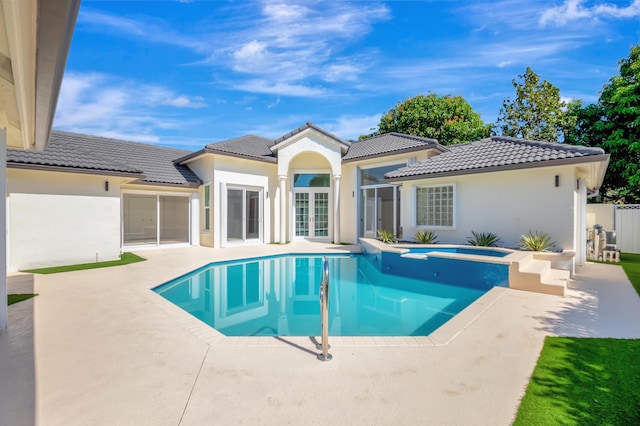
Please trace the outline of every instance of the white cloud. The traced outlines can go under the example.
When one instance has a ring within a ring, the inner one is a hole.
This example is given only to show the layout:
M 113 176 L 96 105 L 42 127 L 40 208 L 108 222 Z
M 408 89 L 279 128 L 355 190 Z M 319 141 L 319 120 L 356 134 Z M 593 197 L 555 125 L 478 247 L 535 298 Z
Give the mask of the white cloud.
M 150 42 L 155 42 L 184 47 L 199 52 L 206 52 L 209 48 L 207 42 L 200 38 L 184 35 L 170 29 L 166 23 L 156 19 L 142 20 L 113 15 L 96 10 L 82 8 L 79 13 L 77 20 L 78 27 L 82 30 L 97 31 L 105 29 L 115 31 L 115 35 L 132 37 L 138 39 L 143 39 Z
M 268 94 L 284 96 L 301 97 L 317 97 L 326 95 L 326 89 L 319 87 L 310 87 L 298 84 L 291 84 L 284 82 L 274 82 L 262 79 L 252 79 L 235 84 L 233 88 L 253 93 Z
M 160 104 L 182 108 L 201 108 L 207 106 L 202 97 L 198 96 L 192 98 L 182 95 L 175 97 L 168 96 L 163 102 L 162 100 Z
M 538 25 L 538 17 L 542 10 L 542 6 L 539 2 L 528 0 L 496 0 L 490 1 L 458 2 L 457 11 L 459 16 L 463 19 L 473 22 L 477 27 L 473 32 L 487 32 L 495 36 L 504 32 L 509 29 L 524 30 L 535 29 Z
M 303 6 L 283 3 L 267 3 L 263 8 L 264 15 L 275 21 L 282 22 L 288 22 L 305 18 L 305 16 L 309 13 L 309 9 Z
M 351 64 L 343 64 L 335 63 L 327 66 L 325 72 L 324 80 L 328 82 L 351 81 L 356 81 L 363 70 L 359 66 Z
M 373 115 L 341 115 L 332 121 L 324 122 L 319 126 L 344 140 L 358 140 L 359 136 L 372 133 L 378 126 L 382 114 L 375 114 Z
M 203 56 L 203 60 L 190 64 L 222 69 L 221 74 L 228 70 L 236 71 L 231 76 L 235 86 L 248 91 L 255 89 L 255 93 L 271 93 L 283 96 L 316 96 L 325 91 L 300 83 L 304 80 L 324 81 L 334 84 L 356 81 L 366 67 L 358 64 L 373 64 L 363 60 L 363 53 L 344 55 L 354 42 L 365 37 L 376 23 L 390 19 L 390 10 L 384 5 L 375 3 L 311 2 L 289 4 L 281 1 L 263 1 L 256 7 L 255 2 L 241 5 L 246 11 L 235 16 L 229 25 L 215 25 L 208 33 L 190 34 L 181 33 L 172 29 L 173 23 L 147 17 L 125 17 L 113 15 L 96 10 L 83 9 L 78 21 L 82 30 L 97 31 L 102 30 L 147 41 L 185 47 Z M 256 81 L 265 82 L 257 85 Z
M 253 60 L 251 61 L 260 60 L 268 54 L 265 43 L 258 42 L 257 40 L 253 40 L 243 45 L 237 50 L 233 54 L 234 58 L 239 61 L 242 61 Z
M 202 98 L 176 94 L 169 89 L 159 86 L 119 80 L 112 76 L 96 73 L 85 74 L 77 73 L 66 73 L 61 88 L 54 125 L 58 129 L 143 142 L 158 142 L 159 138 L 154 133 L 161 129 L 180 129 L 189 126 L 189 122 L 175 112 L 183 108 L 198 108 L 205 105 Z
M 541 27 L 551 23 L 561 26 L 566 24 L 571 21 L 582 19 L 590 19 L 609 18 L 620 19 L 640 17 L 640 0 L 634 0 L 627 6 L 619 6 L 606 3 L 595 5 L 590 7 L 584 5 L 584 0 L 566 0 L 562 5 L 553 7 L 545 10 L 541 13 L 539 21 Z
M 267 109 L 269 109 L 276 108 L 280 103 L 281 101 L 279 96 L 275 101 L 272 102 L 267 105 Z

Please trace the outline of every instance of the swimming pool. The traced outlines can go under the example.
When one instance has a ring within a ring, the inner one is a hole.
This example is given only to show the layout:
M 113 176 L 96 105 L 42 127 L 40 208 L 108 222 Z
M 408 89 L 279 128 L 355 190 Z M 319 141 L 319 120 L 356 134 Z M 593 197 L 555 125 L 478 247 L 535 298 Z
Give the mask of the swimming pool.
M 437 253 L 452 253 L 473 255 L 478 256 L 501 257 L 507 256 L 511 252 L 507 251 L 503 251 L 495 249 L 487 248 L 461 247 L 401 247 L 408 249 L 410 253 L 420 254 Z
M 155 292 L 227 336 L 316 336 L 320 334 L 320 313 L 319 294 L 322 260 L 322 255 L 283 255 L 226 262 L 214 263 L 155 288 Z M 485 293 L 489 289 L 458 286 L 383 273 L 370 256 L 360 255 L 328 255 L 330 272 L 330 296 L 329 331 L 331 335 L 344 336 L 423 336 L 428 335 Z

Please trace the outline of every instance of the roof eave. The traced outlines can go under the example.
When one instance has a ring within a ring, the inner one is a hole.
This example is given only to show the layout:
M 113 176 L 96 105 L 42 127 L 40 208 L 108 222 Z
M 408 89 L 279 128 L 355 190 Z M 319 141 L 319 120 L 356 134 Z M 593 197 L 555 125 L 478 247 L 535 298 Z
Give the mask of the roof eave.
M 175 187 L 195 189 L 199 188 L 203 181 L 198 182 L 194 182 L 174 183 L 164 182 L 146 181 L 141 179 L 127 183 L 132 185 L 153 186 Z
M 54 118 L 61 85 L 80 4 L 80 0 L 38 0 L 38 23 L 36 77 L 35 132 L 35 149 L 39 151 L 44 150 L 49 139 Z
M 87 174 L 94 175 L 118 177 L 137 178 L 142 178 L 145 176 L 140 172 L 130 172 L 94 169 L 81 168 L 61 166 L 47 165 L 33 164 L 23 163 L 7 162 L 7 168 L 28 170 L 41 171 L 48 171 L 70 173 Z
M 446 152 L 448 150 L 436 142 L 428 145 L 422 146 L 418 146 L 399 150 L 380 153 L 364 156 L 346 159 L 342 159 L 342 163 L 348 163 L 358 161 L 390 156 L 395 155 L 432 149 L 442 152 Z
M 312 129 L 330 139 L 334 141 L 339 145 L 342 152 L 346 153 L 350 145 L 337 136 L 317 126 L 310 122 L 307 122 L 305 125 L 301 126 L 286 134 L 281 137 L 274 140 L 275 145 L 270 148 L 272 152 L 276 152 L 283 147 L 287 145 L 290 139 L 308 130 Z
M 178 158 L 172 161 L 176 164 L 182 165 L 188 162 L 193 161 L 206 153 L 206 149 L 204 148 L 194 152 L 186 155 L 182 157 Z
M 270 163 L 274 164 L 277 163 L 277 158 L 273 157 L 257 157 L 246 155 L 219 150 L 217 150 L 207 147 L 205 149 L 205 153 L 208 153 L 221 155 L 255 161 Z
M 388 178 L 383 179 L 386 182 L 399 182 L 415 180 L 433 179 L 437 178 L 485 173 L 504 171 L 523 170 L 537 168 L 557 166 L 604 162 L 605 160 L 608 164 L 609 158 L 609 154 L 602 154 L 598 155 L 594 155 L 581 157 L 552 160 L 496 166 L 482 168 L 459 170 L 429 174 L 425 174 Z

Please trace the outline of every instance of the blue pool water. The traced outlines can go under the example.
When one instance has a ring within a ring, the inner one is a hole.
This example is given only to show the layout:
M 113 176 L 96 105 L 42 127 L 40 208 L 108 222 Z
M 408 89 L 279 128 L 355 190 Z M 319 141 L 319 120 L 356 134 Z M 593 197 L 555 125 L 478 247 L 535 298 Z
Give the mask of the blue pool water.
M 444 252 L 447 253 L 453 253 L 475 255 L 479 256 L 500 257 L 504 257 L 510 253 L 498 250 L 486 249 L 482 249 L 470 247 L 454 247 L 448 248 L 442 247 L 437 247 L 423 248 L 425 247 L 416 248 L 410 247 L 412 248 L 408 248 L 410 253 L 421 254 Z
M 227 336 L 316 336 L 320 334 L 320 316 L 319 291 L 321 277 L 322 255 L 285 255 L 211 264 L 154 289 L 157 293 Z M 352 336 L 393 336 L 428 335 L 486 292 L 488 288 L 475 288 L 451 285 L 382 273 L 371 256 L 359 255 L 328 255 L 330 274 L 330 306 L 329 329 L 331 335 Z

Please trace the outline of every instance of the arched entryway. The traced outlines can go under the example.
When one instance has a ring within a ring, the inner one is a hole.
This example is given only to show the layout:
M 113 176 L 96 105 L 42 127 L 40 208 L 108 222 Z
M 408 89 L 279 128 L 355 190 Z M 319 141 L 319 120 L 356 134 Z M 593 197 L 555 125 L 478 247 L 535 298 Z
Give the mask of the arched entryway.
M 329 162 L 323 157 L 316 153 L 308 152 L 297 155 L 290 163 L 291 200 L 290 209 L 290 234 L 294 240 L 304 239 L 322 241 L 329 241 L 333 238 L 332 231 L 334 218 L 332 213 L 334 202 L 332 191 L 332 175 Z
M 278 210 L 280 234 L 278 240 L 282 242 L 305 239 L 340 242 L 340 201 L 341 158 L 348 148 L 347 144 L 308 123 L 281 140 L 271 149 L 278 156 L 278 176 L 279 184 L 278 195 L 280 204 Z

